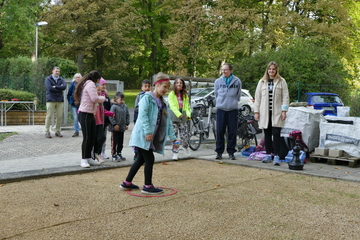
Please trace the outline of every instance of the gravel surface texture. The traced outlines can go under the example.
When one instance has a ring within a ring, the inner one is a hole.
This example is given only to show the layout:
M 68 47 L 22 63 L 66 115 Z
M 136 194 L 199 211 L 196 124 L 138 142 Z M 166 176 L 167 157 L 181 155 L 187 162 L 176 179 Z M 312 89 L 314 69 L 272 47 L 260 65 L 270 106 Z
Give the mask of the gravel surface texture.
M 132 196 L 118 186 L 128 173 L 129 167 L 94 172 L 9 183 L 0 185 L 0 239 L 360 239 L 360 215 L 359 206 L 360 192 L 359 183 L 269 170 L 260 169 L 209 161 L 192 159 L 172 162 L 155 163 L 153 180 L 155 185 L 178 190 L 175 194 L 162 197 L 144 197 Z M 143 182 L 143 170 L 142 167 L 133 182 L 141 186 Z M 170 194 L 173 190 L 165 189 L 165 194 Z M 142 195 L 138 189 L 132 193 Z

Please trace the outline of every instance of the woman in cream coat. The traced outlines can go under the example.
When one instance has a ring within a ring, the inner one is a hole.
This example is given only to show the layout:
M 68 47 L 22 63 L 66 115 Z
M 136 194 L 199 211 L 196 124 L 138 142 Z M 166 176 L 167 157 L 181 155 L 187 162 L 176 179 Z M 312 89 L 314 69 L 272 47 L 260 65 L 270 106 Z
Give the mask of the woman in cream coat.
M 272 154 L 272 147 L 274 147 L 274 165 L 280 165 L 279 153 L 281 137 L 280 136 L 281 129 L 284 125 L 289 103 L 289 96 L 288 87 L 285 79 L 280 76 L 278 66 L 275 62 L 271 61 L 267 66 L 265 73 L 262 79 L 259 80 L 255 94 L 255 118 L 259 123 L 259 128 L 264 129 L 265 139 L 265 145 L 267 156 L 262 160 L 264 163 L 272 161 L 271 152 Z

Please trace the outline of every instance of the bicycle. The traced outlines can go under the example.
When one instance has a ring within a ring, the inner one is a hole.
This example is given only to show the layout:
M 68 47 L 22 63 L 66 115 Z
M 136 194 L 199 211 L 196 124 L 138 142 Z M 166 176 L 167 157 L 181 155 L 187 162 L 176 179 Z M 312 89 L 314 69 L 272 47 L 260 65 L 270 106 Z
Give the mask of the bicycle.
M 243 113 L 244 111 L 246 114 L 246 110 L 244 107 L 240 107 L 242 108 L 239 108 L 238 119 L 238 125 L 237 134 L 239 138 L 240 142 L 237 145 L 238 151 L 240 152 L 244 147 L 247 148 L 250 144 L 251 140 L 254 140 L 256 147 L 258 144 L 256 134 L 258 134 L 262 132 L 262 130 L 258 128 L 258 122 L 255 120 L 253 115 L 248 115 L 244 116 Z
M 194 152 L 198 149 L 202 141 L 209 138 L 211 131 L 216 139 L 216 112 L 214 111 L 215 103 L 215 97 L 209 96 L 208 97 L 201 99 L 197 101 L 197 105 L 193 107 L 193 110 L 191 119 L 188 123 L 189 133 L 190 134 L 189 141 L 189 146 Z M 203 119 L 203 110 L 204 108 L 208 110 L 207 121 L 206 125 Z

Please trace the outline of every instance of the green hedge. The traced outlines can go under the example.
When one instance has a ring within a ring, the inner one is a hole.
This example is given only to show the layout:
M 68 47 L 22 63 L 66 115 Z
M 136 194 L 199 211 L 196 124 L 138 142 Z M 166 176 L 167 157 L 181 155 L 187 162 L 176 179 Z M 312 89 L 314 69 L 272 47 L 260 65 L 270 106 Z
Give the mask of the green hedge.
M 20 101 L 34 101 L 34 100 L 36 97 L 36 95 L 32 93 L 23 91 L 20 91 L 8 89 L 0 89 L 0 101 L 5 100 L 10 101 L 13 99 L 17 99 Z M 11 109 L 14 110 L 24 110 L 25 108 L 25 107 L 19 104 L 15 104 L 15 106 Z

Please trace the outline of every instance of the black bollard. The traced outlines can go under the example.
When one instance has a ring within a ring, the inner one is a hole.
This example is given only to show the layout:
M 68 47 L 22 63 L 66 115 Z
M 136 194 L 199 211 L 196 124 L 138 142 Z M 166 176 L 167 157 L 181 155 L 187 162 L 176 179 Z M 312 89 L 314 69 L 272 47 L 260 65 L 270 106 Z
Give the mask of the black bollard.
M 301 162 L 300 157 L 300 152 L 301 148 L 300 147 L 299 140 L 297 137 L 295 141 L 295 146 L 293 148 L 293 157 L 291 161 L 291 162 L 288 163 L 289 167 L 289 169 L 294 170 L 303 170 L 303 168 L 304 164 Z

